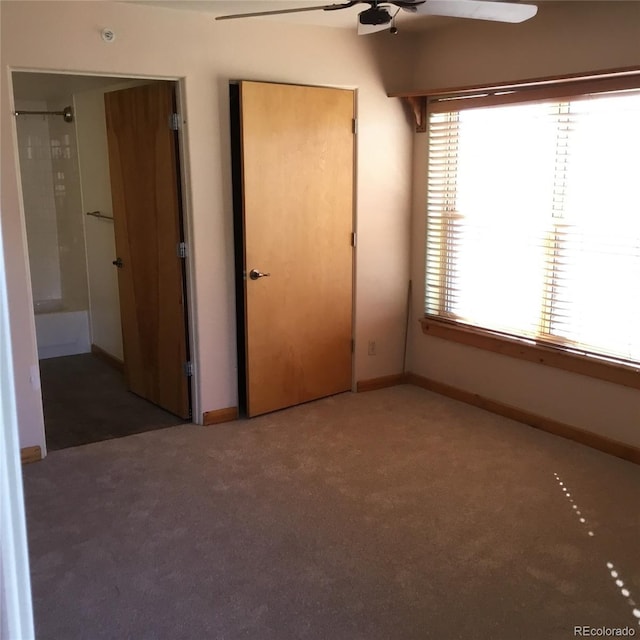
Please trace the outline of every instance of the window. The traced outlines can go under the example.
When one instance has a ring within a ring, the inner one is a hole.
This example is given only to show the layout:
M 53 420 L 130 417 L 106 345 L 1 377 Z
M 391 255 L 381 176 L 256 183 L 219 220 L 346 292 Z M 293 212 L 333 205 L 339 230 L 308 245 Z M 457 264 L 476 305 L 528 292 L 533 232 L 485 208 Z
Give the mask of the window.
M 636 368 L 640 363 L 640 90 L 627 86 L 612 92 L 609 81 L 606 91 L 593 90 L 568 97 L 540 100 L 540 89 L 519 99 L 512 91 L 467 99 L 441 99 L 429 110 L 427 131 L 429 144 L 425 313 L 428 319 L 436 319 L 510 338 Z M 554 84 L 554 96 L 562 93 Z

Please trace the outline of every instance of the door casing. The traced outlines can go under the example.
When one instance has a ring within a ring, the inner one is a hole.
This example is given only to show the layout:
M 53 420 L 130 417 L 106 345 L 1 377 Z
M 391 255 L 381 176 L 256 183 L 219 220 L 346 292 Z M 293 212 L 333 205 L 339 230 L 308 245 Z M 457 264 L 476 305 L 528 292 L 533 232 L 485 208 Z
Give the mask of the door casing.
M 191 381 L 191 397 L 192 417 L 193 423 L 202 424 L 203 416 L 199 384 L 198 341 L 195 310 L 197 305 L 194 268 L 189 257 L 186 262 L 185 271 L 188 320 L 189 349 L 194 371 Z M 181 189 L 183 220 L 183 231 L 188 250 L 193 246 L 192 210 L 187 195 L 190 175 L 184 127 L 180 126 L 178 133 L 179 162 L 180 170 L 178 178 Z M 79 86 L 87 79 L 94 80 L 117 80 L 123 82 L 140 79 L 135 76 L 106 76 L 100 73 L 90 73 L 65 69 L 22 68 L 13 72 L 55 76 L 61 75 L 78 78 Z M 29 292 L 28 299 L 30 323 L 29 332 L 31 339 L 29 360 L 37 362 L 35 316 L 31 292 L 29 260 L 25 236 L 23 237 L 24 257 L 25 289 Z M 169 81 L 175 83 L 178 114 L 185 114 L 186 87 L 184 78 L 173 76 L 146 76 L 145 80 Z M 23 235 L 26 226 L 24 204 L 21 185 L 19 164 L 16 160 L 17 183 L 19 211 Z M 15 121 L 13 127 L 13 155 L 17 159 L 19 155 Z M 40 390 L 40 397 L 34 418 L 39 414 L 42 426 L 44 419 Z M 46 456 L 46 443 L 43 429 L 40 447 Z M 13 84 L 8 88 L 11 93 L 11 104 L 15 102 Z

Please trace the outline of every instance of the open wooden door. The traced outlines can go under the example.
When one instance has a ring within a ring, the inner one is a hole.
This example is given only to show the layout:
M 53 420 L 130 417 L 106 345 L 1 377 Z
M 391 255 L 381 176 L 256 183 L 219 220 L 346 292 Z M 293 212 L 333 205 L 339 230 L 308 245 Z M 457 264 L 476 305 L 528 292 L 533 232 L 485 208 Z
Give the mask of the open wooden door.
M 158 82 L 124 90 L 105 93 L 105 104 L 117 256 L 118 278 L 122 326 L 125 375 L 129 390 L 183 418 L 190 418 L 189 384 L 185 366 L 187 359 L 186 298 L 184 294 L 184 266 L 178 250 L 182 237 L 176 135 L 172 125 L 175 108 L 174 84 L 167 82 Z
M 240 84 L 240 119 L 243 228 L 246 378 L 247 413 L 252 416 L 349 390 L 352 376 L 352 256 L 354 145 L 353 125 L 354 95 L 352 91 L 327 88 L 248 82 Z

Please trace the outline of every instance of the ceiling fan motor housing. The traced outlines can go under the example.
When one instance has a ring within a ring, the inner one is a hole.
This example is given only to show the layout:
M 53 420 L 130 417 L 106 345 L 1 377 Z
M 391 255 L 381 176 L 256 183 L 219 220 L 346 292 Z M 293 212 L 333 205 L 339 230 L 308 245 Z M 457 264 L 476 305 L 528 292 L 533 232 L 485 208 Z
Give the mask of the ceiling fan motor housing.
M 388 11 L 384 8 L 374 6 L 364 11 L 359 14 L 359 22 L 364 25 L 381 25 L 391 23 L 392 18 Z

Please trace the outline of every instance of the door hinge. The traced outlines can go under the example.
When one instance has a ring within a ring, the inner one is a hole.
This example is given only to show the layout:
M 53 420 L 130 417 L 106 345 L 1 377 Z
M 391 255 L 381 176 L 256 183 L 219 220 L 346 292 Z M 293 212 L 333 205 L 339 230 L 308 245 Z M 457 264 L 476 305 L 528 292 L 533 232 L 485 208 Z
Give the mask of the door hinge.
M 353 118 L 352 121 L 352 132 L 353 134 L 357 134 L 357 130 L 358 128 L 357 124 L 358 122 L 356 118 Z
M 192 361 L 188 361 L 184 363 L 183 367 L 184 371 L 184 375 L 187 377 L 192 377 L 194 373 L 194 369 Z
M 180 258 L 186 258 L 187 256 L 187 246 L 185 242 L 179 242 L 177 245 L 177 256 Z
M 178 131 L 179 130 L 180 122 L 180 118 L 178 113 L 172 113 L 169 117 L 169 128 L 174 131 Z
M 356 247 L 357 239 L 356 234 L 357 233 L 353 232 L 351 234 L 351 245 L 352 247 Z

